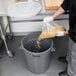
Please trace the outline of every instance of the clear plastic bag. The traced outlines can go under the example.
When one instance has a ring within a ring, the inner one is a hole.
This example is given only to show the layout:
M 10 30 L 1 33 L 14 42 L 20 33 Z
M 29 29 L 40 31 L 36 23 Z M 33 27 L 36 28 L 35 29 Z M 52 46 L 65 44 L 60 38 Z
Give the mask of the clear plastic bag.
M 39 37 L 39 41 L 40 40 L 48 38 L 53 38 L 57 36 L 63 36 L 64 34 L 64 27 L 60 25 L 53 21 L 49 23 L 44 23 L 47 25 L 42 25 L 42 31 Z
M 56 27 L 57 26 L 59 25 L 55 22 L 53 21 L 49 23 L 45 23 L 45 25 L 42 25 L 42 31 L 46 29 L 48 29 L 48 30 Z
M 54 31 L 53 31 L 56 27 L 57 26 L 59 25 L 55 22 L 53 21 L 49 23 L 45 23 L 45 25 L 42 25 L 42 31 L 40 36 L 40 40 L 43 39 L 48 38 L 52 38 L 56 36 L 56 32 Z

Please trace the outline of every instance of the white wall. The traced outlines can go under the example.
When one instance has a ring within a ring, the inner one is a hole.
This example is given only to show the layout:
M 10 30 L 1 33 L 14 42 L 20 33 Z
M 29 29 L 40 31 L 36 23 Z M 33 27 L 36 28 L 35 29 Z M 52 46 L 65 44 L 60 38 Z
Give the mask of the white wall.
M 5 12 L 5 9 L 3 0 L 0 0 L 0 13 L 3 12 Z

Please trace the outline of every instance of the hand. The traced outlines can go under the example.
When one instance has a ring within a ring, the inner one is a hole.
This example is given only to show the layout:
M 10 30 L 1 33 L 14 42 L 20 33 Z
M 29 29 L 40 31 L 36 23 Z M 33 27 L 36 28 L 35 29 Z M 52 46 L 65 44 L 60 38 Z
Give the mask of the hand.
M 43 20 L 43 22 L 48 23 L 54 20 L 52 16 L 47 16 L 49 17 L 45 17 Z
M 70 32 L 66 31 L 65 30 L 64 35 L 68 35 L 69 33 Z
M 65 36 L 69 34 L 68 31 L 58 31 L 56 35 L 57 36 Z

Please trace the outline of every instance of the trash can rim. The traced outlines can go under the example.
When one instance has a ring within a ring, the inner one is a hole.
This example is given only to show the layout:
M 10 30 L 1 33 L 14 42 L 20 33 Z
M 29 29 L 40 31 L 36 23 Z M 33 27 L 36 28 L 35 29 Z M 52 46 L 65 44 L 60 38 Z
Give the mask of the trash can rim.
M 26 52 L 37 55 L 37 54 L 40 55 L 38 54 L 43 54 L 49 51 L 51 51 L 51 50 L 53 46 L 53 41 L 52 39 L 52 43 L 50 47 L 48 47 L 50 48 L 45 51 L 38 53 L 31 52 L 29 51 L 25 48 L 24 48 L 23 44 L 23 40 L 27 37 L 26 36 L 22 38 L 21 43 L 21 49 L 25 51 L 26 49 Z

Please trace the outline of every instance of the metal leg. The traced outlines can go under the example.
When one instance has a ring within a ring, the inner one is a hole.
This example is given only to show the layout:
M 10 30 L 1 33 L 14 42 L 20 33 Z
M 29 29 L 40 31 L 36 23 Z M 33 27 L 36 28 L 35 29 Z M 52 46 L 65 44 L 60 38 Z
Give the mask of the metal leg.
M 2 38 L 4 42 L 6 48 L 6 52 L 9 57 L 13 57 L 14 55 L 14 53 L 10 51 L 9 50 L 7 46 L 7 45 L 4 33 L 3 32 L 1 25 L 0 24 L 0 29 Z
M 9 40 L 13 39 L 13 34 L 11 30 L 11 25 L 10 18 L 11 17 L 7 16 L 7 20 L 8 22 L 7 26 L 9 26 L 9 34 L 5 36 L 7 37 L 5 38 L 11 39 Z
M 6 49 L 6 51 L 9 57 L 13 57 L 14 56 L 13 52 L 9 51 L 8 47 L 7 46 L 6 40 L 1 27 L 0 25 L 0 30 L 2 35 L 2 39 L 3 39 Z

